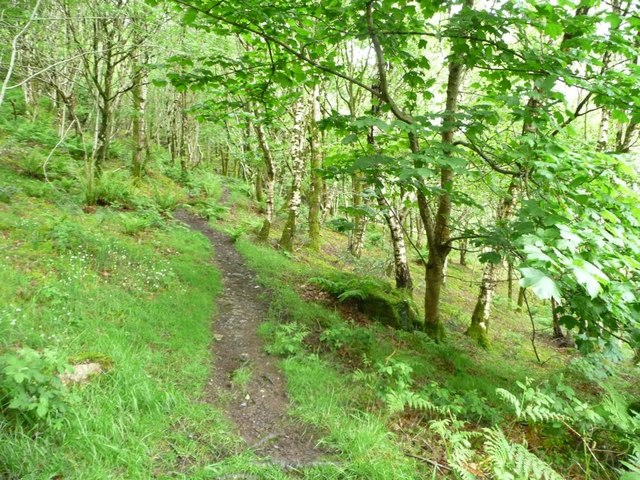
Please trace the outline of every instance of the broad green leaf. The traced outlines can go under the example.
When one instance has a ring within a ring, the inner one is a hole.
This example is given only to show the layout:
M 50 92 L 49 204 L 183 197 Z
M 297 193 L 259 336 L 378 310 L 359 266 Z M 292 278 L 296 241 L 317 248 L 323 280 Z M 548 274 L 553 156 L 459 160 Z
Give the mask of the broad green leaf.
M 529 244 L 524 246 L 524 251 L 527 255 L 527 260 L 534 260 L 544 262 L 552 262 L 553 264 L 553 259 L 545 253 L 538 247 L 535 245 Z
M 183 23 L 188 26 L 192 24 L 195 20 L 197 18 L 198 12 L 197 10 L 193 8 L 188 8 L 183 17 Z
M 498 253 L 497 252 L 489 251 L 490 252 L 485 252 L 479 255 L 479 258 L 480 262 L 485 263 L 490 263 L 495 265 L 499 264 L 502 260 L 502 256 Z
M 562 239 L 559 243 L 559 248 L 566 248 L 575 253 L 582 242 L 582 238 L 571 230 L 568 226 L 564 225 L 558 225 L 558 229 L 560 230 L 560 235 Z
M 358 135 L 356 134 L 350 134 L 346 136 L 341 140 L 341 142 L 344 146 L 345 145 L 351 144 L 357 141 L 358 137 Z
M 520 271 L 522 275 L 519 285 L 525 288 L 530 287 L 537 296 L 542 299 L 548 299 L 553 298 L 557 301 L 561 301 L 561 294 L 554 280 L 549 277 L 543 272 L 534 268 L 521 268 Z
M 545 26 L 544 30 L 546 34 L 553 38 L 558 38 L 563 33 L 563 29 L 562 25 L 556 23 L 550 22 Z
M 618 110 L 613 110 L 611 113 L 611 118 L 621 123 L 628 123 L 629 119 L 626 113 L 622 110 L 616 109 Z
M 586 270 L 580 267 L 574 267 L 573 271 L 577 281 L 584 286 L 591 298 L 595 298 L 600 292 L 601 288 L 600 284 L 596 278 L 592 274 Z

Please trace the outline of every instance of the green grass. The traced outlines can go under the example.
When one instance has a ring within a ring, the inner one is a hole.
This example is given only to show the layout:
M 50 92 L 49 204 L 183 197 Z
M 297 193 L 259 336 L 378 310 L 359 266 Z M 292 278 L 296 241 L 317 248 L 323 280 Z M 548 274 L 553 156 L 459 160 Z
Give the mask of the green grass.
M 402 480 L 424 478 L 424 473 L 415 462 L 403 454 L 402 448 L 387 427 L 388 419 L 384 414 L 354 408 L 353 401 L 359 392 L 348 377 L 338 371 L 330 364 L 314 355 L 291 357 L 283 363 L 291 394 L 296 406 L 294 413 L 302 420 L 326 432 L 323 442 L 326 447 L 338 453 L 338 460 L 335 467 L 331 466 L 323 467 L 323 478 L 339 478 L 384 480 L 392 478 Z
M 248 366 L 242 366 L 233 372 L 231 379 L 234 388 L 238 389 L 246 393 L 247 387 L 252 378 L 253 374 L 252 369 Z
M 211 316 L 214 312 L 213 299 L 220 287 L 219 275 L 208 262 L 212 253 L 209 242 L 198 234 L 166 222 L 155 226 L 141 213 L 118 213 L 102 207 L 93 214 L 85 214 L 74 203 L 57 202 L 64 196 L 28 195 L 43 190 L 52 193 L 51 187 L 17 175 L 0 166 L 0 184 L 12 184 L 18 191 L 9 203 L 0 203 L 0 236 L 3 240 L 0 261 L 0 353 L 26 346 L 36 349 L 52 348 L 68 359 L 99 359 L 107 371 L 85 385 L 72 386 L 73 402 L 59 430 L 40 424 L 32 427 L 4 424 L 0 434 L 0 475 L 12 478 L 146 478 L 171 475 L 195 478 L 205 474 L 207 466 L 233 453 L 240 445 L 219 412 L 198 398 L 210 373 Z M 145 229 L 131 228 L 138 222 L 145 225 Z

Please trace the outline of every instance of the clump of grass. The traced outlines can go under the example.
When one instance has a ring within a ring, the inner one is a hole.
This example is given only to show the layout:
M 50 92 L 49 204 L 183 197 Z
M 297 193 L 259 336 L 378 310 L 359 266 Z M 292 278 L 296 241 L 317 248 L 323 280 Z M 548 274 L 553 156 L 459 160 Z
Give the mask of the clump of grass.
M 70 176 L 73 170 L 72 160 L 69 156 L 62 154 L 55 154 L 47 153 L 39 149 L 33 148 L 18 161 L 18 166 L 21 172 L 25 175 L 32 178 L 41 180 L 46 178 L 50 180 L 59 179 L 66 176 Z
M 150 219 L 143 216 L 132 214 L 127 214 L 123 213 L 119 215 L 119 221 L 121 225 L 122 231 L 125 235 L 133 236 L 141 232 L 150 227 L 152 223 Z
M 82 198 L 84 202 L 89 205 L 98 205 L 120 207 L 133 207 L 134 199 L 137 193 L 137 190 L 131 177 L 128 171 L 121 169 L 103 172 L 98 178 L 84 178 L 82 182 Z
M 231 381 L 234 388 L 239 389 L 244 392 L 246 392 L 248 385 L 252 378 L 253 374 L 251 367 L 247 365 L 244 365 L 232 372 Z
M 0 185 L 0 203 L 11 203 L 14 198 L 21 190 L 11 185 Z

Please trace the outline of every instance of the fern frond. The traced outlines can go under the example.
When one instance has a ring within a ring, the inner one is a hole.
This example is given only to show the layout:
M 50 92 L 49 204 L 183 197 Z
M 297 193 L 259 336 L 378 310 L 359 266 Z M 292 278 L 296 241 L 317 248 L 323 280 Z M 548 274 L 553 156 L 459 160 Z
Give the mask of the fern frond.
M 484 429 L 485 437 L 485 441 L 484 445 L 485 451 L 488 455 L 487 459 L 492 468 L 494 477 L 499 479 L 530 480 L 564 480 L 563 477 L 559 474 L 549 465 L 527 449 L 525 445 L 510 442 L 499 428 Z
M 514 412 L 519 420 L 529 421 L 538 423 L 545 422 L 554 422 L 552 421 L 562 422 L 567 420 L 567 416 L 552 410 L 552 403 L 547 396 L 537 390 L 530 389 L 530 387 L 526 387 L 527 397 L 531 398 L 530 403 L 526 404 L 520 400 L 512 393 L 504 389 L 496 389 L 496 393 L 513 408 Z
M 621 479 L 627 480 L 628 479 L 630 480 L 635 477 L 630 476 L 632 475 L 636 475 L 640 476 L 640 451 L 636 451 L 636 452 L 624 461 L 621 463 L 626 467 L 627 471 L 623 472 L 622 473 Z
M 549 422 L 556 421 L 561 422 L 567 419 L 566 415 L 554 412 L 547 407 L 540 405 L 528 405 L 520 412 L 519 419 L 528 420 L 535 422 Z
M 344 285 L 338 282 L 322 277 L 313 277 L 308 280 L 308 282 L 317 285 L 324 290 L 332 294 L 336 295 L 344 290 Z
M 338 300 L 342 302 L 346 300 L 356 298 L 354 299 L 364 300 L 364 299 L 366 295 L 362 290 L 356 289 L 350 289 L 352 290 L 347 290 L 338 295 Z
M 506 401 L 513 408 L 515 412 L 517 417 L 520 417 L 522 408 L 520 400 L 512 393 L 510 391 L 500 388 L 495 390 L 499 397 Z
M 450 413 L 448 408 L 435 405 L 420 394 L 412 391 L 406 390 L 397 391 L 391 390 L 385 394 L 384 398 L 387 409 L 390 413 L 396 413 L 401 412 L 408 408 L 419 411 L 424 411 L 430 413 L 434 413 L 446 415 Z
M 457 476 L 464 480 L 476 480 L 476 475 L 470 471 L 469 466 L 477 452 L 472 448 L 471 439 L 480 436 L 480 432 L 460 430 L 464 426 L 464 422 L 457 420 L 454 416 L 450 419 L 446 419 L 430 422 L 430 429 L 440 436 L 444 440 L 447 450 L 447 461 L 450 467 Z

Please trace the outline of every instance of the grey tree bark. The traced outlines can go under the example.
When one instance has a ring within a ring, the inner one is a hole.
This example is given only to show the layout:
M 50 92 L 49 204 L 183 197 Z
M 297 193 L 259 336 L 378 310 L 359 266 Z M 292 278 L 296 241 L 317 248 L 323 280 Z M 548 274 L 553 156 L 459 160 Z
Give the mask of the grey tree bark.
M 265 164 L 264 192 L 265 196 L 265 213 L 262 227 L 259 234 L 259 239 L 263 241 L 267 241 L 269 237 L 273 220 L 274 214 L 275 185 L 276 167 L 266 135 L 264 125 L 260 122 L 254 122 L 253 126 L 256 133 Z
M 301 185 L 305 167 L 304 154 L 304 121 L 306 114 L 306 103 L 304 99 L 300 99 L 294 104 L 293 111 L 294 121 L 292 131 L 292 141 L 290 154 L 291 158 L 292 178 L 288 211 L 288 218 L 283 230 L 279 244 L 281 248 L 288 251 L 292 251 L 297 229 L 297 224 L 301 202 Z

